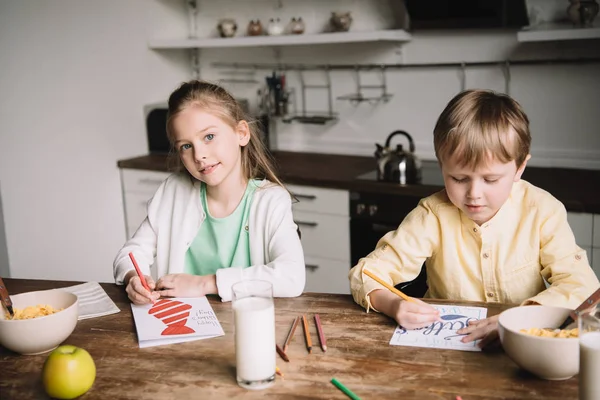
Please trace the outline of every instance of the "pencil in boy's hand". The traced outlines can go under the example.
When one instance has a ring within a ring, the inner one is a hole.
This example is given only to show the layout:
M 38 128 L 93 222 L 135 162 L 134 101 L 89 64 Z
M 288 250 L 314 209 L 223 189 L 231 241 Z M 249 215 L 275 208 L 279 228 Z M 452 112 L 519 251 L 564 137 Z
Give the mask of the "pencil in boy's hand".
M 331 381 L 332 383 L 352 400 L 360 400 L 360 397 L 359 397 L 354 393 L 335 378 L 332 378 Z
M 284 351 L 276 344 L 276 350 L 277 352 L 284 361 L 288 362 L 290 361 L 288 357 Z
M 303 315 L 302 318 L 305 337 L 307 349 L 309 354 L 311 354 L 312 350 L 312 343 L 309 330 L 308 321 L 305 315 Z
M 132 252 L 131 253 L 130 251 L 129 256 L 132 262 L 144 288 L 150 292 L 151 292 L 151 290 L 148 285 L 145 278 L 140 269 Z
M 395 294 L 407 301 L 415 302 L 413 301 L 416 301 L 412 298 L 408 296 L 389 284 L 378 277 L 368 270 L 363 268 L 363 273 L 368 276 L 370 277 L 382 285 Z
M 327 350 L 326 340 L 323 331 L 320 319 L 320 316 L 317 314 L 315 314 L 314 317 L 317 329 L 320 345 L 323 351 L 326 352 Z
M 300 317 L 296 317 L 293 322 L 289 332 L 287 336 L 282 349 L 284 353 L 287 352 L 288 347 L 290 343 L 293 338 L 294 333 L 300 321 Z

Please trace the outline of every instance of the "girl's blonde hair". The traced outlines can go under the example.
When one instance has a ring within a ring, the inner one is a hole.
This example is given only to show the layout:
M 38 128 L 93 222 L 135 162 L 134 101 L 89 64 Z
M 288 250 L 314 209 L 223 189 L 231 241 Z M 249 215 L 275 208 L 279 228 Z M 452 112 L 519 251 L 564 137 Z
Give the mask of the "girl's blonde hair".
M 250 132 L 250 140 L 246 146 L 241 147 L 241 163 L 244 175 L 248 179 L 266 179 L 283 187 L 282 183 L 276 174 L 272 154 L 267 150 L 261 137 L 261 133 L 256 121 L 250 120 L 236 99 L 226 90 L 220 86 L 206 81 L 192 80 L 182 84 L 169 96 L 166 132 L 172 148 L 169 157 L 171 167 L 177 171 L 185 170 L 182 165 L 178 152 L 174 145 L 173 119 L 181 112 L 191 106 L 198 107 L 221 119 L 233 129 L 237 129 L 238 123 L 243 120 L 248 123 Z
M 441 114 L 434 129 L 434 145 L 436 156 L 441 163 L 456 156 L 459 164 L 473 169 L 487 163 L 490 157 L 501 162 L 507 163 L 514 160 L 519 168 L 529 155 L 531 140 L 528 118 L 519 103 L 507 95 L 498 93 L 488 90 L 467 90 L 459 94 L 452 99 Z

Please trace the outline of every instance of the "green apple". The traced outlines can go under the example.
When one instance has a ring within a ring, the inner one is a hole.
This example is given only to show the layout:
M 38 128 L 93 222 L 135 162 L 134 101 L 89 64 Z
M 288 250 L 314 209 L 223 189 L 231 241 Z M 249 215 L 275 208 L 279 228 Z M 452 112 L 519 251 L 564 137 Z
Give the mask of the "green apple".
M 49 354 L 44 364 L 42 372 L 42 380 L 46 393 L 51 397 L 58 399 L 73 399 L 86 393 L 92 386 L 95 380 L 96 374 L 96 367 L 93 359 L 89 353 L 84 349 L 69 345 L 63 345 L 58 347 Z

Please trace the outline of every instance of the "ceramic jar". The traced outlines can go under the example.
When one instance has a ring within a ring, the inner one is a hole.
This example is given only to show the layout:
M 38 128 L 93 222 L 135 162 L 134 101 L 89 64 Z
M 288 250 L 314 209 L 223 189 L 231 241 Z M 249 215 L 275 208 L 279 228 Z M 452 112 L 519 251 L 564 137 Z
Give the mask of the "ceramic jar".
M 334 32 L 347 32 L 349 29 L 353 19 L 350 12 L 339 13 L 337 12 L 331 12 L 330 22 L 331 30 Z
M 305 27 L 305 26 L 304 22 L 301 17 L 298 18 L 292 17 L 290 24 L 290 33 L 295 34 L 300 34 L 304 33 Z
M 567 9 L 567 16 L 574 26 L 583 27 L 591 27 L 595 18 L 598 14 L 600 5 L 594 0 L 570 0 L 570 4 L 571 3 Z
M 237 29 L 237 24 L 235 20 L 230 18 L 225 18 L 227 19 L 221 19 L 218 24 L 217 26 L 220 36 L 226 38 L 235 36 Z
M 268 23 L 267 30 L 268 35 L 273 36 L 282 35 L 284 31 L 284 27 L 281 22 L 279 18 L 271 18 Z
M 256 20 L 251 20 L 248 25 L 247 30 L 248 37 L 249 36 L 259 36 L 263 34 L 263 27 L 259 19 Z

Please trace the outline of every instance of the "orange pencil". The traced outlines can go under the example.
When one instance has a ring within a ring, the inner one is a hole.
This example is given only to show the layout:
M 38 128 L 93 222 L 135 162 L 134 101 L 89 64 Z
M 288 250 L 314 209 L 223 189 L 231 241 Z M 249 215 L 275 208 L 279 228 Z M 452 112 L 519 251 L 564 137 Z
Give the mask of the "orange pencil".
M 130 251 L 129 256 L 132 262 L 144 288 L 151 292 L 151 291 L 147 283 L 145 278 L 140 269 L 132 252 L 131 253 Z
M 284 343 L 283 348 L 283 353 L 287 352 L 288 347 L 290 343 L 293 338 L 294 333 L 299 323 L 300 319 L 300 317 L 296 317 L 293 322 L 287 337 Z
M 315 314 L 314 317 L 317 329 L 320 345 L 323 351 L 326 352 L 327 350 L 326 339 L 323 332 L 319 314 Z
M 312 351 L 312 343 L 309 330 L 308 321 L 305 315 L 302 316 L 302 317 L 306 343 L 307 348 L 309 355 Z
M 385 287 L 393 293 L 404 299 L 404 300 L 414 302 L 415 300 L 400 291 L 386 282 L 382 280 L 371 272 L 369 270 L 363 269 L 363 273 L 366 275 L 370 277 Z

